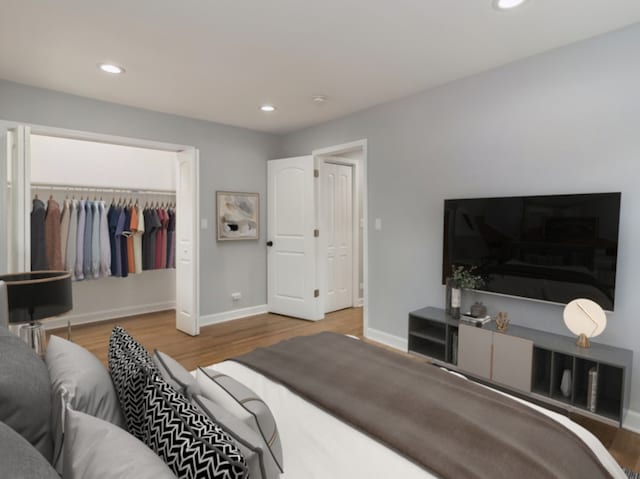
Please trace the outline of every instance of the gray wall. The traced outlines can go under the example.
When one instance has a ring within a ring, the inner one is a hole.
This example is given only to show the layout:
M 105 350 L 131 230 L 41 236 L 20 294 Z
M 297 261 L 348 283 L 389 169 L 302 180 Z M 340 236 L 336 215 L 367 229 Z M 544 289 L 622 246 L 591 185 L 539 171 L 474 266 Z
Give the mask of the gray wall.
M 635 350 L 635 377 L 640 369 L 640 321 L 639 310 L 640 233 L 640 64 L 637 60 L 640 42 L 640 25 L 521 61 L 284 137 L 284 152 L 287 157 L 307 153 L 314 149 L 364 138 L 368 139 L 369 263 L 369 327 L 406 339 L 408 311 L 427 305 L 444 306 L 444 290 L 441 284 L 443 198 L 461 197 L 622 191 L 622 203 L 615 315 L 610 313 L 608 328 L 598 341 Z M 506 310 L 514 323 L 566 334 L 560 306 L 479 294 L 491 311 Z M 632 408 L 640 412 L 640 380 L 633 383 Z M 373 231 L 373 218 L 382 218 L 382 231 Z
M 273 135 L 103 102 L 18 84 L 0 80 L 0 119 L 64 128 L 195 146 L 200 150 L 200 186 L 201 218 L 208 218 L 209 228 L 201 231 L 200 239 L 201 253 L 201 314 L 205 315 L 266 303 L 266 254 L 264 243 L 266 228 L 261 228 L 261 239 L 257 242 L 231 242 L 220 244 L 216 242 L 215 227 L 215 190 L 231 190 L 259 192 L 262 200 L 261 223 L 266 225 L 266 160 L 279 156 L 280 138 Z M 231 302 L 231 291 L 242 291 L 243 299 L 238 302 Z

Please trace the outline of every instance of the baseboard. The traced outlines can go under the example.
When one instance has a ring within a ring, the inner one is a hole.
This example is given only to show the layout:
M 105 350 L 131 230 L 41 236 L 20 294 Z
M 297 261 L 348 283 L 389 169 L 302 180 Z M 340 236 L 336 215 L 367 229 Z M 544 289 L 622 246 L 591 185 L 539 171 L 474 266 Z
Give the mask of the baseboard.
M 623 422 L 622 427 L 625 429 L 632 431 L 636 433 L 640 433 L 640 413 L 632 410 L 628 410 Z
M 405 352 L 407 352 L 408 348 L 408 340 L 388 333 L 371 328 L 367 328 L 364 334 L 366 338 L 383 344 L 398 350 Z
M 62 316 L 52 319 L 42 321 L 47 329 L 52 329 L 66 327 L 69 320 L 72 325 L 77 325 L 137 315 L 168 310 L 175 309 L 175 301 L 165 302 L 141 305 L 136 305 L 99 311 L 83 314 L 71 314 Z
M 268 311 L 268 305 L 264 304 L 255 306 L 222 312 L 208 315 L 200 316 L 199 323 L 200 327 L 211 325 L 224 322 L 242 318 L 267 313 Z

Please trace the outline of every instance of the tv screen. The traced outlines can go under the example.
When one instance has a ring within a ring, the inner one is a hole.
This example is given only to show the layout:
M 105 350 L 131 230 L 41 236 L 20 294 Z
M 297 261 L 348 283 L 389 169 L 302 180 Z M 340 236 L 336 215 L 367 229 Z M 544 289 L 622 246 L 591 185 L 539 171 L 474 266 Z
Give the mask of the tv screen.
M 620 205 L 621 193 L 583 194 L 444 200 L 443 284 L 450 274 L 452 266 L 476 267 L 476 272 L 484 278 L 484 284 L 479 290 L 565 304 L 576 298 L 587 298 L 593 300 L 606 310 L 613 311 L 614 305 Z

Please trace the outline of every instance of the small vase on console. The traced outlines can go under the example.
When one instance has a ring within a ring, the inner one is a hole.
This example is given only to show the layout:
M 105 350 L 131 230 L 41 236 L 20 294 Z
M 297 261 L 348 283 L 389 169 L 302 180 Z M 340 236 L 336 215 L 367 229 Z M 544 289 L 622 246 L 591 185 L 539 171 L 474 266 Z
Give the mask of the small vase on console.
M 462 290 L 456 282 L 453 282 L 451 289 L 450 304 L 450 316 L 454 319 L 460 319 L 461 299 L 462 294 Z

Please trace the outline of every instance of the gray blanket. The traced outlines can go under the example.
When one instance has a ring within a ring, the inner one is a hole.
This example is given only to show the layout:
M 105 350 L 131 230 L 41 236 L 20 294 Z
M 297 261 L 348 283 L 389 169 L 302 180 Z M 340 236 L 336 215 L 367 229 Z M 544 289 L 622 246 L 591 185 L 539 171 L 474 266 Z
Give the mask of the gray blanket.
M 267 348 L 260 348 L 235 360 L 284 385 L 299 395 L 423 467 L 443 479 L 516 479 L 557 478 L 593 479 L 612 478 L 590 449 L 572 432 L 546 416 L 520 403 L 474 383 L 445 372 L 434 366 L 334 333 L 322 333 L 312 336 L 294 338 Z

